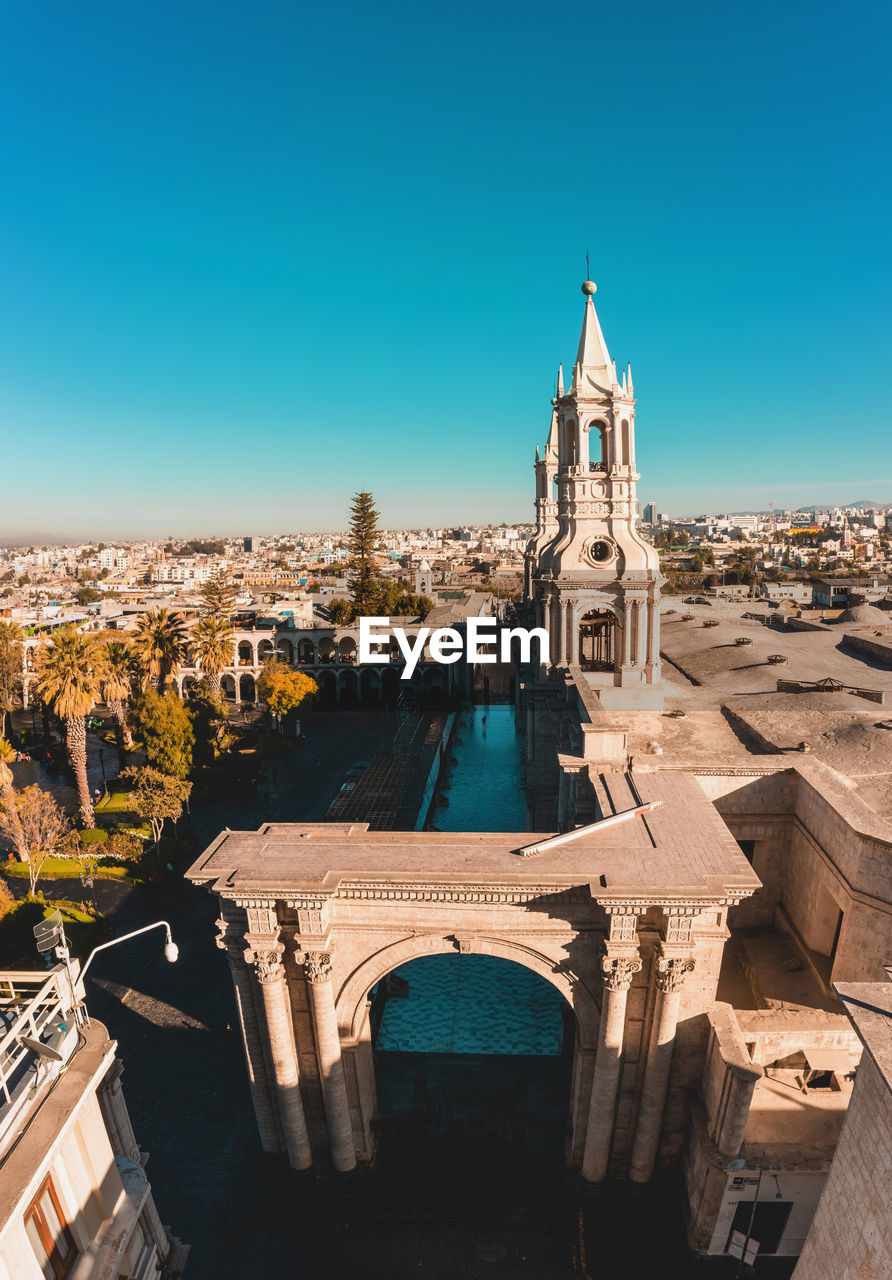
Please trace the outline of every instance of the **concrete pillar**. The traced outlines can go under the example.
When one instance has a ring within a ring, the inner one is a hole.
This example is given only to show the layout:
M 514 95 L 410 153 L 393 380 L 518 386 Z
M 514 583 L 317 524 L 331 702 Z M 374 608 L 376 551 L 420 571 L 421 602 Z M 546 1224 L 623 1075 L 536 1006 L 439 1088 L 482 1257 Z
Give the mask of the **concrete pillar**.
M 604 988 L 582 1170 L 583 1177 L 590 1182 L 600 1182 L 606 1177 L 614 1127 L 616 1099 L 621 1067 L 627 997 L 634 975 L 641 969 L 641 961 L 636 950 L 622 955 L 608 954 L 602 957 L 601 968 Z
M 298 960 L 303 959 L 318 1060 L 332 1159 L 335 1169 L 340 1172 L 347 1172 L 356 1167 L 356 1154 L 352 1119 L 347 1092 L 333 992 L 331 955 L 324 952 L 299 953 Z
M 642 667 L 646 666 L 648 651 L 649 617 L 649 609 L 646 601 L 637 601 L 636 606 L 638 612 L 637 635 L 637 666 Z
M 695 967 L 691 958 L 670 958 L 660 954 L 655 965 L 656 998 L 630 1169 L 631 1180 L 641 1183 L 647 1182 L 652 1175 L 658 1150 L 671 1065 L 682 988 L 685 976 Z
M 280 1135 L 276 1120 L 276 1110 L 270 1087 L 263 1050 L 262 1033 L 259 1025 L 251 976 L 245 960 L 244 936 L 235 931 L 228 931 L 227 921 L 222 918 L 217 921 L 218 934 L 216 945 L 226 952 L 233 984 L 237 1014 L 248 1075 L 249 1086 L 263 1150 L 268 1153 L 281 1151 Z
M 566 602 L 566 646 L 565 661 L 568 665 L 578 663 L 578 638 L 576 612 L 577 600 L 571 599 Z
M 246 961 L 254 965 L 263 1000 L 269 1046 L 281 1119 L 289 1161 L 293 1169 L 304 1170 L 312 1165 L 312 1156 L 300 1089 L 298 1061 L 287 988 L 281 957 L 284 947 L 280 942 L 248 935 L 247 940 L 251 949 L 244 952 Z
M 589 472 L 590 450 L 590 425 L 580 426 L 579 437 L 580 441 L 579 458 L 579 469 L 584 473 Z

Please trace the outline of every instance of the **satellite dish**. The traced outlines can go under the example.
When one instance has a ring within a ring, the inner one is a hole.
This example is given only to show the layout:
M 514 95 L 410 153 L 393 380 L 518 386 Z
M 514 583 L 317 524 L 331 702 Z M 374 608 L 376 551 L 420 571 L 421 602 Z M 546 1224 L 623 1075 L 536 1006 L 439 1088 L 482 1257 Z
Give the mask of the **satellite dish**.
M 17 1037 L 18 1043 L 27 1048 L 39 1056 L 48 1060 L 61 1062 L 64 1061 L 63 1055 L 55 1049 L 34 1038 L 25 1036 Z
M 63 921 L 60 911 L 57 909 L 32 928 L 38 952 L 43 953 L 52 949 L 61 938 L 63 934 Z

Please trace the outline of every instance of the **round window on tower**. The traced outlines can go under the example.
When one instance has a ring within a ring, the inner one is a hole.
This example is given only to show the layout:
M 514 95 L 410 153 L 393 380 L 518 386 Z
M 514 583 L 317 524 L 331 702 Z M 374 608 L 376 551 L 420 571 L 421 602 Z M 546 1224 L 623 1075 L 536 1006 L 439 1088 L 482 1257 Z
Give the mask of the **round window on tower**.
M 598 565 L 604 565 L 613 559 L 615 552 L 613 544 L 609 541 L 605 539 L 597 539 L 591 543 L 588 549 L 588 556 L 591 561 Z

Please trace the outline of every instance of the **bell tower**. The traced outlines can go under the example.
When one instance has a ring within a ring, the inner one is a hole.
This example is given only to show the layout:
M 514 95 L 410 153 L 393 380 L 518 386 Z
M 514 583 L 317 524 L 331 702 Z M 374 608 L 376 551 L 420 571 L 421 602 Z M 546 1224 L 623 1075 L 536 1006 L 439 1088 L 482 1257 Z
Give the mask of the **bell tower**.
M 529 545 L 531 594 L 535 600 L 539 625 L 548 629 L 552 665 L 579 667 L 606 708 L 654 708 L 661 705 L 659 644 L 660 572 L 658 552 L 639 535 L 634 426 L 635 402 L 630 365 L 619 382 L 594 306 L 595 283 L 586 280 L 581 287 L 586 299 L 581 336 L 568 392 L 559 378 L 545 458 L 537 460 L 537 531 Z M 558 488 L 556 532 L 548 529 L 550 487 L 555 474 Z

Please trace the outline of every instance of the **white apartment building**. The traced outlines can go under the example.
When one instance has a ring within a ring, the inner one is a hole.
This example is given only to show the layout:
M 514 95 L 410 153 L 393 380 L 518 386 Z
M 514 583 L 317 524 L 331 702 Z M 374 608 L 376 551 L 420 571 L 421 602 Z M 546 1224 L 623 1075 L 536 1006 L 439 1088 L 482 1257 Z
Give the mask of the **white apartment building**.
M 138 1149 L 121 1089 L 121 1064 L 104 1025 L 87 1019 L 68 980 L 64 964 L 45 971 L 0 971 L 0 1280 L 173 1280 L 181 1275 L 189 1249 L 171 1237 L 160 1222 L 144 1167 L 147 1156 Z

